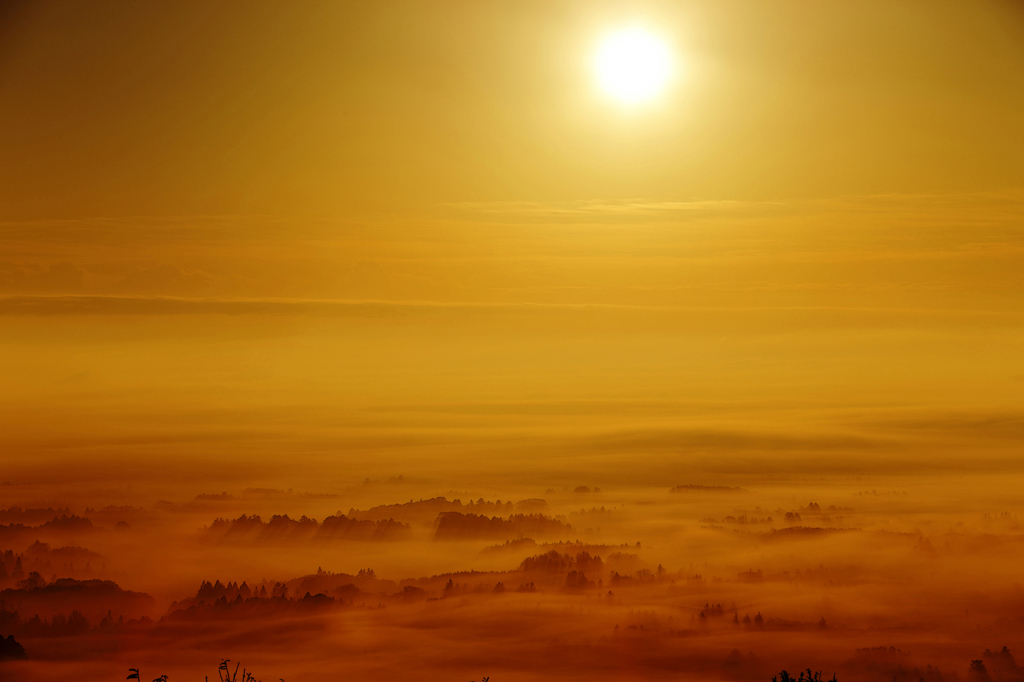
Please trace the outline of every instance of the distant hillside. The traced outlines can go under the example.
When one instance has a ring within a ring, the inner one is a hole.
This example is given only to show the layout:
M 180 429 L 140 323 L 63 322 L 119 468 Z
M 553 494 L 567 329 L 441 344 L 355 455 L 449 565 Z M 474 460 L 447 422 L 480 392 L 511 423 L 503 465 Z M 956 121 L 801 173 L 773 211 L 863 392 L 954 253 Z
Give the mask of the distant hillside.
M 115 617 L 122 616 L 126 619 L 150 615 L 154 609 L 155 603 L 152 597 L 144 593 L 123 590 L 115 582 L 104 580 L 78 580 L 63 577 L 48 584 L 0 591 L 0 599 L 6 612 L 17 612 L 23 620 L 38 615 L 41 619 L 77 611 L 81 613 L 92 623 L 98 622 L 111 611 Z
M 439 515 L 436 522 L 435 540 L 483 539 L 502 540 L 530 537 L 551 536 L 559 537 L 568 535 L 574 532 L 572 526 L 542 514 L 515 514 L 506 519 L 498 517 L 452 512 L 446 512 Z
M 504 503 L 500 500 L 487 501 L 482 498 L 464 503 L 459 499 L 449 500 L 444 496 L 395 504 L 381 505 L 365 510 L 350 509 L 347 516 L 358 519 L 381 520 L 390 518 L 409 523 L 433 523 L 439 514 L 446 512 L 456 512 L 495 515 L 511 514 L 514 510 L 525 511 L 519 508 L 524 502 L 530 504 L 544 503 L 543 500 L 528 500 L 515 505 L 510 501 Z
M 744 488 L 712 485 L 689 484 L 673 486 L 668 492 L 672 493 L 703 492 L 732 493 L 747 492 Z

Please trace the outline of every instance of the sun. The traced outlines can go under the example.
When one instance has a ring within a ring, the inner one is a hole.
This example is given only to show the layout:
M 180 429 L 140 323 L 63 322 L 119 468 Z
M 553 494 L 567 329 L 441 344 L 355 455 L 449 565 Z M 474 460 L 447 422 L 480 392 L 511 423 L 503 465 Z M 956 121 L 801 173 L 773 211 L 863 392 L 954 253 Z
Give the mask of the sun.
M 642 102 L 651 99 L 664 90 L 672 73 L 672 56 L 668 45 L 657 36 L 641 28 L 628 28 L 616 31 L 605 37 L 598 48 L 594 62 L 594 66 L 598 82 L 602 90 L 616 99 L 626 103 Z

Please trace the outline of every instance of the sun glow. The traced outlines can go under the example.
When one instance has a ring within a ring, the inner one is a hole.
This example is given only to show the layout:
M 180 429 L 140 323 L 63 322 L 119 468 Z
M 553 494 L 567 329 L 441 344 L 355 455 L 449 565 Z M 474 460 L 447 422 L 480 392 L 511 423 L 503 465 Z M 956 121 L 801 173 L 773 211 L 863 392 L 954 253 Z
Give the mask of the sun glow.
M 630 28 L 617 31 L 607 36 L 599 46 L 594 63 L 597 79 L 602 90 L 618 100 L 629 103 L 647 101 L 663 91 L 672 73 L 672 56 L 668 45 L 657 36 L 641 28 Z

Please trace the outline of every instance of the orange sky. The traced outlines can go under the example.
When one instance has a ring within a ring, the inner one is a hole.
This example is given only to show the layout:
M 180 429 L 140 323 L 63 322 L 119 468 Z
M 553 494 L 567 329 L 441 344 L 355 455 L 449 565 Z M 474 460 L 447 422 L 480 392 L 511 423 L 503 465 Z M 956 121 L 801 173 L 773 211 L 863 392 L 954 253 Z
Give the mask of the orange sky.
M 496 447 L 514 432 L 544 450 L 627 432 L 680 440 L 682 451 L 651 446 L 649 466 L 682 466 L 688 433 L 777 434 L 799 456 L 806 438 L 886 440 L 864 424 L 921 419 L 933 431 L 967 425 L 1003 453 L 1005 420 L 1020 424 L 1024 177 L 1024 16 L 1013 3 L 552 3 L 454 4 L 15 3 L 5 8 L 0 56 L 0 294 L 5 449 L 18 461 L 129 459 L 144 442 L 160 458 L 190 457 L 196 444 L 237 457 L 264 430 L 283 440 L 284 450 L 330 458 L 344 475 L 364 473 L 348 444 L 386 451 L 390 462 L 446 460 L 438 441 Z M 603 32 L 631 21 L 654 27 L 672 44 L 680 76 L 659 99 L 626 108 L 598 94 L 588 59 Z M 605 466 L 610 476 L 625 448 L 614 448 Z M 390 438 L 406 438 L 413 450 L 389 450 Z M 458 405 L 494 405 L 470 417 Z
M 253 215 L 346 217 L 369 212 L 406 220 L 457 202 L 762 200 L 1002 190 L 1022 185 L 1024 19 L 1016 2 L 924 3 L 689 2 L 353 3 L 46 3 L 11 2 L 2 17 L 0 132 L 0 206 L 6 220 L 124 216 Z M 588 57 L 604 31 L 633 21 L 659 28 L 679 55 L 681 80 L 653 106 L 627 111 L 601 100 L 595 90 Z

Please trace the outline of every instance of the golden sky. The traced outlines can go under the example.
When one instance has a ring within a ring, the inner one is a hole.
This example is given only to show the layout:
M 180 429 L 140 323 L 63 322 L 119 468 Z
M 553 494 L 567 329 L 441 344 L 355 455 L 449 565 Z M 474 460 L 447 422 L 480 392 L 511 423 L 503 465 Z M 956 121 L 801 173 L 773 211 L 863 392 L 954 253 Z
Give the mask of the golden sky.
M 1022 184 L 1024 18 L 1017 2 L 696 2 L 338 3 L 12 3 L 3 16 L 0 205 L 5 219 L 210 215 L 350 216 L 374 212 L 410 218 L 456 202 L 779 200 L 888 194 L 957 193 L 1014 189 Z M 589 68 L 599 37 L 618 25 L 654 26 L 678 56 L 678 81 L 652 106 L 625 111 L 598 97 Z
M 582 457 L 592 438 L 608 440 L 607 472 L 626 454 L 655 469 L 734 457 L 733 436 L 753 453 L 839 448 L 854 468 L 876 460 L 863 453 L 960 428 L 1003 446 L 1020 429 L 1024 174 L 1024 15 L 1014 3 L 806 2 L 182 3 L 14 3 L 4 9 L 0 70 L 0 271 L 6 448 L 27 458 L 120 459 L 152 447 L 151 463 L 213 450 L 237 455 L 270 432 L 290 451 L 325 457 L 345 476 L 364 467 L 352 449 L 386 453 L 392 466 L 449 457 L 437 443 L 503 449 L 511 435 Z M 629 107 L 600 93 L 591 65 L 602 36 L 620 26 L 645 26 L 670 46 L 675 75 L 661 96 Z M 621 433 L 641 438 L 640 452 L 616 442 Z M 687 445 L 706 432 L 722 436 L 714 445 Z M 883 421 L 900 434 L 872 432 Z M 462 408 L 490 404 L 481 416 Z

